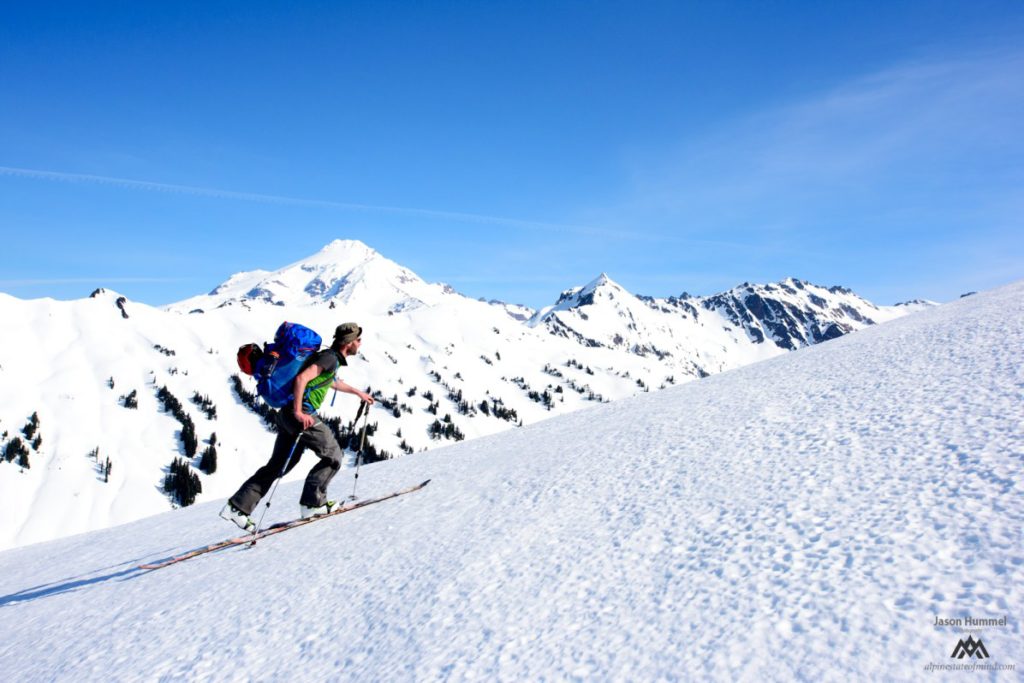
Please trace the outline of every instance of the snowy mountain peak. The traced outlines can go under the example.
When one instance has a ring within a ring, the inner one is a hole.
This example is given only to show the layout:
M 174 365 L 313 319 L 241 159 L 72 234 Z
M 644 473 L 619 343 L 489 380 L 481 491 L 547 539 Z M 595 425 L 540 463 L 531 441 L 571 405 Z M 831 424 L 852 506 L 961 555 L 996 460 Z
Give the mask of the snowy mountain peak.
M 670 355 L 660 351 L 666 337 L 672 335 L 664 327 L 663 316 L 651 311 L 648 303 L 609 278 L 606 273 L 602 273 L 584 287 L 574 288 L 563 292 L 555 305 L 542 309 L 528 322 L 531 327 L 545 326 L 551 335 L 573 340 L 585 348 L 604 348 L 630 352 L 642 356 L 652 354 L 662 359 Z
M 277 306 L 346 305 L 369 311 L 398 311 L 436 303 L 455 292 L 443 286 L 428 284 L 413 272 L 388 259 L 358 240 L 335 239 L 313 255 L 274 271 L 258 270 L 236 274 L 205 296 L 195 297 L 168 307 L 171 311 L 184 312 L 206 311 L 232 305 L 272 304 Z
M 124 298 L 122 294 L 112 289 L 100 287 L 94 290 L 89 296 L 90 299 L 98 299 L 114 301 L 121 298 Z
M 614 300 L 617 295 L 632 296 L 629 292 L 608 277 L 606 273 L 601 273 L 599 276 L 584 286 L 571 288 L 562 292 L 554 305 L 540 310 L 531 321 L 531 325 L 536 325 L 546 319 L 554 312 L 568 310 L 584 306 L 591 306 L 598 300 Z
M 600 275 L 585 286 L 579 291 L 580 305 L 592 305 L 595 300 L 613 300 L 617 297 L 634 297 L 631 293 L 619 284 L 613 280 L 605 273 L 601 273 Z
M 609 285 L 619 286 L 611 280 L 603 271 L 600 275 L 584 287 L 584 292 L 593 291 L 602 286 Z
M 316 254 L 306 259 L 302 262 L 310 265 L 320 263 L 339 265 L 349 263 L 355 263 L 369 261 L 376 258 L 385 259 L 381 254 L 364 243 L 358 240 L 335 239 L 326 245 Z

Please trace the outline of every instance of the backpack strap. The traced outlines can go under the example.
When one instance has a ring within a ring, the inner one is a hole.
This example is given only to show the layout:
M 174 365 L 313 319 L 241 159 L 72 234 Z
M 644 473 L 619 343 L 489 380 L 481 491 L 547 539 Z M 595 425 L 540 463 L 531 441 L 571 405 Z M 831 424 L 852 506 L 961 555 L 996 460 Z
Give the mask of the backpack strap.
M 309 395 L 312 391 L 332 383 L 336 377 L 338 369 L 336 366 L 334 373 L 329 377 L 321 379 L 322 375 L 316 377 L 308 383 L 305 389 L 303 397 L 303 404 L 309 403 Z M 330 351 L 335 354 L 339 362 L 338 367 L 347 366 L 347 362 L 342 355 L 332 348 Z M 308 363 L 311 365 L 316 362 L 312 360 Z M 311 359 L 316 357 L 312 355 Z

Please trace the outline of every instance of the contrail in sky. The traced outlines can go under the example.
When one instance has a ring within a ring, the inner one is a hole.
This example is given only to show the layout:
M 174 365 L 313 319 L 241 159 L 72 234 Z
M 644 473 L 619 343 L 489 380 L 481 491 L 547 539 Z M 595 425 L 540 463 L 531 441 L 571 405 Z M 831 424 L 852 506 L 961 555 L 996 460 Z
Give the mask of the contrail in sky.
M 157 277 L 114 277 L 98 276 L 96 277 L 48 278 L 0 280 L 0 287 L 16 287 L 75 284 L 116 283 L 120 284 L 127 283 L 159 283 L 188 282 L 194 280 L 194 278 L 169 277 L 165 278 Z
M 0 175 L 42 180 L 101 184 L 137 190 L 145 190 L 242 201 L 337 209 L 343 210 L 411 215 L 465 222 L 502 225 L 524 229 L 558 231 L 627 239 L 645 239 L 642 235 L 587 226 L 578 226 L 516 219 L 471 213 L 362 204 L 244 192 L 95 175 L 48 171 L 4 166 L 0 166 Z

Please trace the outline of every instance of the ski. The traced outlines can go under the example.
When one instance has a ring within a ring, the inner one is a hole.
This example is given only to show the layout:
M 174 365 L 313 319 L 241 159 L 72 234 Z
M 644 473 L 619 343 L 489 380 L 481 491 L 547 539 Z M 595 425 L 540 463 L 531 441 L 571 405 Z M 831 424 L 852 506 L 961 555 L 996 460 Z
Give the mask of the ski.
M 153 570 L 163 568 L 198 556 L 232 547 L 253 543 L 268 536 L 347 512 L 413 492 L 423 488 L 432 480 L 428 479 L 416 485 L 381 496 L 344 505 L 331 512 L 321 515 L 274 524 L 256 534 L 251 533 L 222 541 L 189 551 L 185 553 L 167 558 L 158 562 L 139 565 L 137 569 L 146 570 Z

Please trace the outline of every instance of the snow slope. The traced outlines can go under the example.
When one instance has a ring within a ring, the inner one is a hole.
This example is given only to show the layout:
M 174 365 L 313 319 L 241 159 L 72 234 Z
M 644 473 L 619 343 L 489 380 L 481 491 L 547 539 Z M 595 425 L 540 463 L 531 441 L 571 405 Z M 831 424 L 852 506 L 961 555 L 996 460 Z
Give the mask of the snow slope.
M 929 665 L 1018 666 L 988 677 L 1016 681 L 1024 661 L 1024 486 L 1022 480 L 1024 402 L 1024 283 L 1016 283 L 836 340 L 681 386 L 583 410 L 512 431 L 375 465 L 359 478 L 361 495 L 383 493 L 431 477 L 424 491 L 281 534 L 251 549 L 225 551 L 147 574 L 134 565 L 224 537 L 231 531 L 216 515 L 220 500 L 81 536 L 5 551 L 0 559 L 0 673 L 15 680 L 708 680 L 932 680 Z M 949 658 L 963 632 L 935 620 L 967 617 L 1007 619 L 1007 626 L 976 630 L 991 657 L 985 661 Z M 290 517 L 300 491 L 295 482 L 281 487 L 270 518 Z M 346 471 L 332 485 L 337 496 L 349 493 L 352 477 Z

